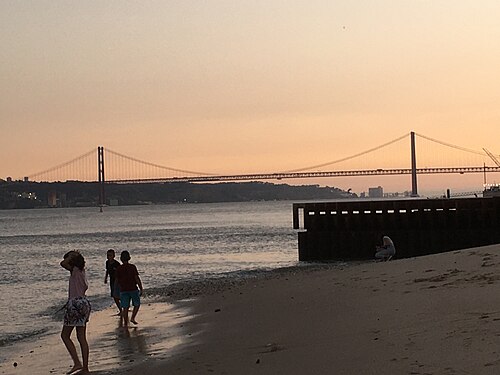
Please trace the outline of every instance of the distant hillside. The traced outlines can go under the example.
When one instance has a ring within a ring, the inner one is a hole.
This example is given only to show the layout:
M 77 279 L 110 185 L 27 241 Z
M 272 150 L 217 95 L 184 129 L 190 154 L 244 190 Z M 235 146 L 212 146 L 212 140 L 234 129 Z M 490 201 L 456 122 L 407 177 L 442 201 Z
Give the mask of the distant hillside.
M 205 184 L 189 183 L 177 182 L 179 183 L 131 184 L 106 184 L 106 204 L 116 205 L 161 204 L 184 202 L 194 203 L 282 200 L 337 199 L 356 197 L 355 195 L 334 187 L 321 187 L 317 185 L 306 185 L 298 186 L 258 182 Z M 55 206 L 61 207 L 98 206 L 98 183 L 71 182 L 55 183 L 17 182 L 0 182 L 0 208 L 25 208 Z

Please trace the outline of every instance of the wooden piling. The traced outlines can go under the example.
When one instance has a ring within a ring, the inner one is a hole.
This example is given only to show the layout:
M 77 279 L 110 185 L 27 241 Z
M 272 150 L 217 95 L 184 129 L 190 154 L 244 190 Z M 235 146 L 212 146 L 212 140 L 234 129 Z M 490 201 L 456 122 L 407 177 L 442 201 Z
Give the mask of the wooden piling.
M 382 236 L 387 235 L 394 241 L 398 258 L 409 257 L 500 243 L 500 196 L 489 198 L 419 199 L 384 200 L 371 201 L 367 200 L 306 203 L 293 203 L 293 228 L 299 230 L 298 236 L 299 260 L 306 261 L 352 259 L 369 259 L 374 257 L 375 247 L 381 244 Z

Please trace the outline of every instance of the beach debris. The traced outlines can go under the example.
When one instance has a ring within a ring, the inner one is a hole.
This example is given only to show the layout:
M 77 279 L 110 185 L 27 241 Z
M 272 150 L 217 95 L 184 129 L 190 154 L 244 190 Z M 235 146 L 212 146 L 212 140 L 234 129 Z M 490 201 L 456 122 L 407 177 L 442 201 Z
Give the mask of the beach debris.
M 222 309 L 218 308 L 213 311 L 215 312 L 220 312 L 221 310 Z
M 260 359 L 257 359 L 256 362 L 256 364 L 259 364 L 260 363 Z
M 16 363 L 15 361 L 13 364 L 14 367 L 17 367 L 18 365 L 17 361 Z
M 262 354 L 265 353 L 271 353 L 283 350 L 285 349 L 284 347 L 276 343 L 269 343 L 265 345 L 264 350 L 257 352 Z

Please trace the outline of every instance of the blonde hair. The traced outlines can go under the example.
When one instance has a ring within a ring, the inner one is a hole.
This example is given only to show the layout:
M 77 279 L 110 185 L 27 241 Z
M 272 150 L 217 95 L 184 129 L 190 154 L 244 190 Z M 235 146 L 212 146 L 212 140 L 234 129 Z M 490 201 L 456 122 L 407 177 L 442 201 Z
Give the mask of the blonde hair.
M 390 245 L 394 246 L 393 242 L 390 237 L 386 236 L 383 236 L 383 244 L 386 245 Z

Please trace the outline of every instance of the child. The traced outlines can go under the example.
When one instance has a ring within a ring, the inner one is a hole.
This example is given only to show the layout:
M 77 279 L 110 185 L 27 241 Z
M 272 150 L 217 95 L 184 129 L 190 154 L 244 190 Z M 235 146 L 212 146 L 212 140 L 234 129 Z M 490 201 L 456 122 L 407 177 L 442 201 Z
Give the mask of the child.
M 69 294 L 64 317 L 64 323 L 61 334 L 62 339 L 74 363 L 73 368 L 67 373 L 73 373 L 77 371 L 77 374 L 89 374 L 88 364 L 89 352 L 88 343 L 86 337 L 86 325 L 89 319 L 91 309 L 91 305 L 85 295 L 88 286 L 84 271 L 85 262 L 84 258 L 78 251 L 70 251 L 64 255 L 63 260 L 60 264 L 62 267 L 70 271 L 69 286 Z M 71 333 L 75 327 L 82 354 L 82 358 L 83 366 L 79 359 L 75 346 L 71 339 Z
M 107 283 L 108 276 L 109 274 L 111 297 L 113 298 L 118 309 L 118 315 L 121 315 L 120 299 L 119 297 L 120 293 L 118 285 L 115 278 L 115 273 L 116 269 L 121 265 L 115 258 L 115 252 L 112 248 L 107 251 L 107 259 L 105 264 L 106 270 L 105 276 L 104 283 Z
M 120 290 L 120 299 L 122 311 L 122 315 L 124 322 L 124 326 L 128 327 L 128 314 L 130 306 L 130 300 L 132 300 L 133 308 L 132 316 L 130 320 L 133 324 L 137 324 L 136 318 L 140 305 L 140 296 L 143 292 L 143 288 L 142 283 L 135 265 L 128 263 L 131 258 L 128 251 L 122 251 L 120 257 L 122 264 L 116 269 L 116 277 Z

